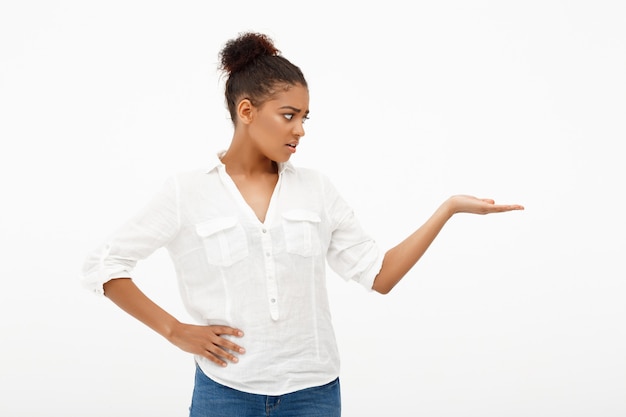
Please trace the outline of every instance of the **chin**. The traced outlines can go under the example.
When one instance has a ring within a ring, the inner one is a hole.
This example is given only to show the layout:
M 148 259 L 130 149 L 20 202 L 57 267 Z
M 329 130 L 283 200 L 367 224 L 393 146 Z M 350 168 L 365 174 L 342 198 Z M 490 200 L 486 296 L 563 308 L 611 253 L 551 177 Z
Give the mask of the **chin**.
M 290 155 L 286 155 L 288 156 L 281 156 L 270 158 L 273 161 L 277 163 L 283 163 L 289 161 L 290 157 Z

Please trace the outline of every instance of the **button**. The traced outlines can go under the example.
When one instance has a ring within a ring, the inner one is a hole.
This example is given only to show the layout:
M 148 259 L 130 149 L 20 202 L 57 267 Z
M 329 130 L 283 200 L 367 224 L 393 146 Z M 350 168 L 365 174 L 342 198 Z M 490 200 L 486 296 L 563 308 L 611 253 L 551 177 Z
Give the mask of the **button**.
M 266 252 L 265 254 L 268 258 L 271 254 L 269 252 Z
M 275 303 L 276 301 L 276 299 L 274 298 L 272 298 L 270 299 L 271 303 Z
M 264 227 L 261 231 L 263 232 L 261 233 L 266 233 L 267 231 L 266 227 L 265 229 Z

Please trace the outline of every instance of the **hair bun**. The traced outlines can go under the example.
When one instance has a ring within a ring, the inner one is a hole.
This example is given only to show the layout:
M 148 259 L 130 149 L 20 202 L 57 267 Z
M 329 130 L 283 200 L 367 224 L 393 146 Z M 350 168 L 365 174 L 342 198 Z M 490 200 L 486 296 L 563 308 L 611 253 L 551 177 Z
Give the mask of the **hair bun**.
M 237 38 L 230 40 L 226 43 L 220 54 L 221 69 L 230 74 L 237 72 L 246 67 L 260 57 L 265 56 L 274 56 L 279 54 L 280 52 L 274 45 L 272 40 L 268 36 L 258 33 L 248 32 L 239 35 Z

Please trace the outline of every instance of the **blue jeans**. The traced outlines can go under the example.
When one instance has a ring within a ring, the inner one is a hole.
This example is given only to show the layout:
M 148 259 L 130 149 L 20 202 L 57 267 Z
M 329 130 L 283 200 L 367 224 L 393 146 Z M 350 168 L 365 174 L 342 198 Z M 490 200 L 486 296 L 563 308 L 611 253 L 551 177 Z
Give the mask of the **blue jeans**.
M 331 382 L 322 386 L 309 388 L 278 396 L 272 396 L 252 394 L 236 390 L 217 383 L 205 375 L 197 365 L 196 368 L 195 383 L 190 411 L 190 417 L 325 417 L 341 417 L 340 384 L 338 378 Z

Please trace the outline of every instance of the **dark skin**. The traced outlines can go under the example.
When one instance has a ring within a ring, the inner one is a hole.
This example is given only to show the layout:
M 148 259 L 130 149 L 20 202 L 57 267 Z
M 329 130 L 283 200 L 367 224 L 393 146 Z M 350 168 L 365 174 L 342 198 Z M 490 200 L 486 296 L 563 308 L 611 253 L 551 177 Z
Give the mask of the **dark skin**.
M 295 86 L 285 91 L 280 90 L 275 96 L 264 102 L 262 106 L 256 107 L 247 99 L 242 99 L 237 106 L 238 116 L 231 145 L 222 158 L 227 172 L 238 188 L 244 199 L 253 210 L 259 220 L 263 223 L 278 177 L 276 162 L 285 162 L 294 153 L 300 139 L 304 134 L 303 124 L 307 117 L 309 97 L 307 88 L 300 86 Z
M 298 91 L 298 99 L 278 93 L 277 98 L 266 101 L 262 106 L 256 107 L 247 99 L 240 100 L 238 107 L 238 116 L 231 145 L 222 158 L 227 172 L 252 210 L 260 221 L 264 221 L 272 194 L 278 179 L 277 164 L 273 161 L 282 162 L 287 161 L 294 152 L 299 140 L 304 134 L 303 124 L 308 112 L 308 91 L 302 87 Z M 130 278 L 113 279 L 104 285 L 105 295 L 125 311 L 151 328 L 184 351 L 203 356 L 222 366 L 238 361 L 236 354 L 242 354 L 246 351 L 240 346 L 223 336 L 243 337 L 243 330 L 227 326 L 209 326 L 193 325 L 180 322 L 147 297 L 133 282 Z
M 309 96 L 307 88 L 301 85 L 288 86 L 278 85 L 275 94 L 256 108 L 248 99 L 243 99 L 238 103 L 234 134 L 230 146 L 222 158 L 227 171 L 244 199 L 260 221 L 264 222 L 268 207 L 278 179 L 277 162 L 285 162 L 293 154 L 304 132 L 303 124 L 308 114 Z M 152 301 L 128 278 L 113 279 L 104 285 L 105 295 L 125 311 L 151 328 L 184 351 L 202 356 L 221 366 L 238 362 L 237 355 L 246 352 L 243 348 L 225 336 L 242 337 L 243 330 L 227 326 L 207 326 L 182 323 Z M 486 214 L 525 209 L 520 205 L 496 205 L 492 199 L 482 199 L 465 195 L 455 195 L 444 201 L 424 224 L 396 246 L 386 252 L 381 269 L 374 281 L 373 290 L 386 295 L 419 260 L 450 218 L 456 213 Z

